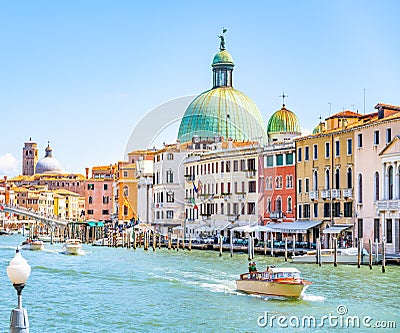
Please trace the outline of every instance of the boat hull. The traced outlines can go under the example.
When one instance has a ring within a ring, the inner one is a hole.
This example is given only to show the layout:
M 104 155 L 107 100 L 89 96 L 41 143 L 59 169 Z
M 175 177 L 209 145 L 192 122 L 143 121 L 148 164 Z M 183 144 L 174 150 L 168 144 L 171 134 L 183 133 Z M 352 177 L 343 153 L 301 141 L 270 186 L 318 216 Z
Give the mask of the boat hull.
M 64 246 L 64 252 L 67 254 L 76 255 L 80 254 L 80 253 L 82 246 L 74 246 L 70 245 L 68 246 Z
M 28 250 L 39 251 L 44 249 L 44 245 L 43 242 L 31 242 L 33 243 L 26 244 L 22 244 L 21 248 L 25 250 Z
M 307 287 L 307 284 L 299 283 L 293 283 L 279 282 L 247 279 L 249 280 L 236 280 L 237 290 L 251 294 L 254 294 L 270 296 L 277 296 L 298 298 Z

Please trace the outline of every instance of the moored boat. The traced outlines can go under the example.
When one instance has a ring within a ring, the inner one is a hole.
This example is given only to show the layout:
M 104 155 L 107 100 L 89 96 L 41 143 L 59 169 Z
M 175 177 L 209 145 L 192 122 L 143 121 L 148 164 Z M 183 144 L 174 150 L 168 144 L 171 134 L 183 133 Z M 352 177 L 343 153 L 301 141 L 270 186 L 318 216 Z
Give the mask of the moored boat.
M 82 248 L 82 244 L 81 240 L 77 239 L 67 239 L 63 246 L 64 252 L 64 253 L 69 254 L 76 255 L 80 254 Z
M 295 268 L 287 267 L 279 268 L 271 266 L 266 271 L 262 272 L 257 271 L 243 274 L 240 275 L 240 279 L 236 280 L 237 290 L 252 294 L 271 296 L 278 296 L 296 298 L 300 297 L 302 293 L 312 282 L 303 279 L 299 270 Z
M 22 249 L 29 250 L 42 250 L 44 249 L 44 245 L 43 241 L 36 239 L 32 239 L 28 238 L 28 239 L 22 242 L 21 247 Z
M 358 248 L 344 248 L 342 249 L 337 249 L 336 260 L 338 264 L 358 264 Z M 312 250 L 314 251 L 309 251 L 305 254 L 296 256 L 292 256 L 292 261 L 296 263 L 317 263 L 317 254 L 316 250 Z M 321 263 L 334 263 L 334 249 L 321 249 Z M 367 250 L 363 248 L 361 252 L 361 263 L 368 263 L 369 259 L 369 254 Z M 380 260 L 380 256 L 373 255 L 373 263 L 374 263 Z

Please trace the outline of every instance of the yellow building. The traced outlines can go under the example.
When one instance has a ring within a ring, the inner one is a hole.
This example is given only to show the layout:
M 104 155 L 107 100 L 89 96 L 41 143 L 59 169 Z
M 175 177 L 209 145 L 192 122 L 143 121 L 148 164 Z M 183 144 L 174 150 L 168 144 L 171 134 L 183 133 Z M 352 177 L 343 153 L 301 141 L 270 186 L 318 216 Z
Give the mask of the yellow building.
M 355 219 L 354 214 L 354 175 L 354 144 L 353 139 L 354 135 L 353 128 L 358 121 L 359 115 L 351 111 L 344 111 L 327 118 L 325 123 L 320 123 L 311 135 L 295 139 L 296 145 L 296 165 L 297 219 L 302 220 L 321 220 L 321 230 L 316 229 L 314 237 L 318 237 L 318 230 L 325 241 L 325 245 L 328 246 L 329 234 L 328 227 L 337 226 L 333 229 L 337 235 L 341 232 L 348 233 L 350 238 Z
M 74 192 L 69 191 L 60 189 L 55 191 L 55 215 L 63 218 L 76 221 L 80 218 L 82 214 L 82 210 L 85 211 L 84 207 L 85 198 Z M 60 207 L 63 207 L 62 204 L 64 201 L 64 206 L 63 211 L 56 210 L 57 208 L 57 202 L 61 203 Z M 80 203 L 83 203 L 83 207 L 80 206 Z

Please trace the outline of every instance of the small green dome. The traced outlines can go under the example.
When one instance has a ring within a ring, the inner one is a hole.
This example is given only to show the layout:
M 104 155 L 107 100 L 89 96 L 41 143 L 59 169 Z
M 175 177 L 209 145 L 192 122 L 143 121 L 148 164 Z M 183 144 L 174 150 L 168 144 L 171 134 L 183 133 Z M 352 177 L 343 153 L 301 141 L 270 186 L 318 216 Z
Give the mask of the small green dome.
M 229 52 L 225 51 L 227 50 L 223 50 L 214 55 L 212 65 L 223 64 L 229 64 L 234 65 L 233 59 Z
M 298 118 L 293 112 L 285 108 L 285 105 L 283 104 L 282 108 L 274 113 L 269 120 L 267 128 L 267 134 L 273 133 L 292 134 L 301 135 L 301 130 Z
M 247 96 L 243 93 L 231 87 L 218 87 L 204 92 L 193 100 L 186 110 L 181 122 L 178 134 L 178 139 L 182 142 L 186 142 L 191 141 L 194 136 L 213 138 L 219 136 L 239 141 L 245 141 L 252 140 L 262 142 L 266 142 L 266 134 L 263 120 L 260 112 L 255 103 Z

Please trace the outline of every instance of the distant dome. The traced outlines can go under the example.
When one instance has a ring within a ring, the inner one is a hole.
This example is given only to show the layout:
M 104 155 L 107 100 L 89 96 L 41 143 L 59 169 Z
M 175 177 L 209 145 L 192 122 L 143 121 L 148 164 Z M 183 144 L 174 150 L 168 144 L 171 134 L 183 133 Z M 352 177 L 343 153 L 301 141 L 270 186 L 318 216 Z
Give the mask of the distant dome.
M 45 150 L 46 153 L 44 158 L 41 159 L 36 165 L 35 173 L 38 174 L 43 174 L 48 173 L 53 174 L 62 173 L 61 167 L 59 163 L 56 159 L 52 157 L 52 148 L 48 145 Z
M 181 122 L 178 134 L 178 139 L 182 142 L 189 142 L 196 135 L 200 137 L 211 137 L 219 136 L 240 141 L 246 141 L 251 140 L 265 142 L 266 139 L 265 126 L 260 112 L 255 103 L 245 94 L 231 87 L 219 87 L 207 91 L 196 97 L 186 110 Z
M 293 138 L 301 135 L 301 130 L 299 121 L 296 114 L 286 108 L 284 103 L 282 108 L 274 113 L 269 120 L 267 128 L 267 132 L 269 137 L 272 141 L 281 141 Z

